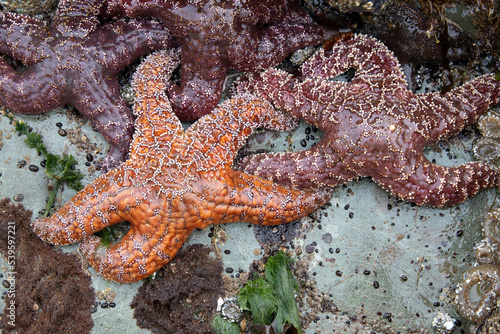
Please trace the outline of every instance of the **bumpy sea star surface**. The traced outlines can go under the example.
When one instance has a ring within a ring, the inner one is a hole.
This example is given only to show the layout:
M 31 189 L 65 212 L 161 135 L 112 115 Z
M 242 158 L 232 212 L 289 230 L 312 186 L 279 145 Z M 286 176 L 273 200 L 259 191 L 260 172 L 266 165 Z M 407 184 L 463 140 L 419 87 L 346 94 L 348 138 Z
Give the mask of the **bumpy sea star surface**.
M 419 204 L 426 204 L 437 207 L 451 205 L 465 200 L 481 189 L 498 185 L 499 173 L 483 163 L 469 163 L 454 167 L 445 167 L 430 163 L 423 153 L 423 147 L 449 137 L 467 125 L 475 122 L 479 115 L 498 102 L 500 95 L 500 84 L 491 74 L 479 77 L 445 94 L 435 93 L 416 95 L 407 89 L 404 75 L 396 58 L 382 43 L 365 35 L 346 36 L 329 51 L 322 49 L 302 66 L 302 77 L 298 79 L 285 72 L 273 69 L 249 78 L 246 82 L 241 83 L 239 89 L 251 91 L 273 102 L 278 107 L 288 111 L 325 131 L 325 135 L 317 145 L 305 151 L 256 155 L 245 158 L 239 164 L 243 171 L 289 185 L 304 187 L 319 187 L 334 186 L 361 176 L 370 176 L 384 188 L 398 197 Z M 326 80 L 341 74 L 352 67 L 357 71 L 351 82 L 337 82 Z
M 150 20 L 120 20 L 104 25 L 100 24 L 97 16 L 101 7 L 99 0 L 87 1 L 77 0 L 73 1 L 61 1 L 51 25 L 33 18 L 7 12 L 0 13 L 0 51 L 27 65 L 26 71 L 17 72 L 4 60 L 0 58 L 0 105 L 22 114 L 40 114 L 70 103 L 90 121 L 112 146 L 104 165 L 105 169 L 125 160 L 132 138 L 134 121 L 132 111 L 120 94 L 119 86 L 116 76 L 122 69 L 147 51 L 169 47 L 175 43 L 170 33 L 158 22 Z
M 178 39 L 182 46 L 181 79 L 180 85 L 169 83 L 168 92 L 175 112 L 181 120 L 194 120 L 212 111 L 219 101 L 222 93 L 226 74 L 229 68 L 244 72 L 248 72 L 266 68 L 280 62 L 291 52 L 304 47 L 320 43 L 323 38 L 323 30 L 292 0 L 251 0 L 241 1 L 187 0 L 168 1 L 162 0 L 108 0 L 106 14 L 112 16 L 142 17 L 147 16 L 159 19 Z
M 160 51 L 147 58 L 144 64 L 139 67 L 133 79 L 133 85 L 136 95 L 134 110 L 136 117 L 135 130 L 130 157 L 125 163 L 105 174 L 76 194 L 74 198 L 51 217 L 33 221 L 34 232 L 45 241 L 55 244 L 68 244 L 82 240 L 81 249 L 93 267 L 106 278 L 121 282 L 133 282 L 148 276 L 171 260 L 193 229 L 215 224 L 241 221 L 255 224 L 270 225 L 287 223 L 307 215 L 328 200 L 330 193 L 323 191 L 302 191 L 284 187 L 258 177 L 237 171 L 231 167 L 236 153 L 256 126 L 267 126 L 279 129 L 288 129 L 291 124 L 282 113 L 274 111 L 268 103 L 250 96 L 242 96 L 228 101 L 184 131 L 178 118 L 174 116 L 168 98 L 164 93 L 169 76 L 177 64 L 173 51 Z M 106 249 L 99 247 L 101 239 L 92 234 L 108 226 L 123 221 L 131 222 L 130 231 L 122 240 Z

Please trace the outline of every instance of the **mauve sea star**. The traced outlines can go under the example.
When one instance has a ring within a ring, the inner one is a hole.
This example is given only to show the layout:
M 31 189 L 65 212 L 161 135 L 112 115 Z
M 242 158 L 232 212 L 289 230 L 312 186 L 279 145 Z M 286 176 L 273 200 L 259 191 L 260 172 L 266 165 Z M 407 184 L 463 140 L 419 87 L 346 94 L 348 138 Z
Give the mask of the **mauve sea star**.
M 273 69 L 254 76 L 241 84 L 239 89 L 251 91 L 273 102 L 278 107 L 288 111 L 325 131 L 325 135 L 315 147 L 300 152 L 261 154 L 244 158 L 238 165 L 243 171 L 289 185 L 304 187 L 319 187 L 334 186 L 361 176 L 370 176 L 385 189 L 400 198 L 419 204 L 425 204 L 438 207 L 452 205 L 465 200 L 481 189 L 498 185 L 499 173 L 487 165 L 480 163 L 469 163 L 454 167 L 444 167 L 429 162 L 422 152 L 425 146 L 447 138 L 473 122 L 492 105 L 498 102 L 500 95 L 500 82 L 495 80 L 493 74 L 483 75 L 445 94 L 435 93 L 416 95 L 407 89 L 404 75 L 396 58 L 382 43 L 365 35 L 344 36 L 329 52 L 322 49 L 302 66 L 302 77 L 298 79 L 285 72 Z M 325 80 L 337 76 L 353 67 L 357 72 L 350 83 Z
M 181 120 L 195 120 L 212 111 L 219 101 L 222 93 L 226 74 L 229 68 L 244 72 L 249 72 L 269 67 L 280 62 L 291 52 L 304 47 L 320 43 L 324 37 L 323 31 L 294 0 L 248 0 L 244 1 L 186 0 L 169 1 L 161 0 L 108 0 L 106 15 L 111 16 L 143 17 L 147 16 L 159 19 L 179 41 L 182 46 L 181 79 L 180 86 L 172 82 L 168 86 L 168 92 L 174 111 Z
M 26 71 L 18 72 L 0 58 L 0 104 L 20 114 L 40 114 L 70 103 L 89 120 L 110 144 L 111 148 L 103 168 L 112 167 L 125 160 L 132 139 L 134 119 L 130 108 L 121 96 L 117 76 L 121 70 L 147 51 L 169 47 L 175 44 L 173 36 L 160 23 L 150 20 L 119 20 L 101 26 L 97 16 L 102 6 L 98 0 L 88 1 L 79 0 L 62 1 L 59 5 L 54 19 L 50 25 L 33 18 L 7 12 L 0 13 L 0 51 L 27 65 Z
M 82 240 L 81 249 L 93 267 L 106 278 L 120 282 L 133 282 L 148 276 L 171 260 L 186 239 L 195 228 L 203 228 L 209 225 L 241 221 L 255 224 L 270 225 L 287 223 L 307 215 L 329 199 L 330 192 L 320 191 L 298 190 L 284 187 L 258 177 L 237 171 L 231 168 L 236 153 L 256 126 L 268 126 L 279 129 L 288 129 L 291 124 L 282 113 L 274 111 L 268 103 L 249 95 L 245 95 L 226 101 L 211 114 L 202 118 L 185 131 L 177 117 L 173 115 L 168 97 L 164 93 L 170 73 L 178 65 L 172 50 L 155 52 L 138 68 L 133 80 L 136 97 L 134 112 L 137 117 L 130 158 L 120 166 L 110 171 L 86 187 L 51 217 L 33 221 L 34 232 L 45 241 L 55 244 L 68 244 Z M 106 249 L 100 249 L 101 239 L 92 234 L 108 226 L 123 221 L 131 222 L 130 232 L 119 242 Z

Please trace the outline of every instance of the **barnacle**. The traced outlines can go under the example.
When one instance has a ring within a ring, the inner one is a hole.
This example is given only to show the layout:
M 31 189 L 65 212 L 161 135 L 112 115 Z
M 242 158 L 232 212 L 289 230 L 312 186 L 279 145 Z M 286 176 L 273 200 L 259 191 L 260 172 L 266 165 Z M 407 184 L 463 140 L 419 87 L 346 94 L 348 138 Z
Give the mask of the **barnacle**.
M 486 318 L 496 306 L 497 301 L 500 296 L 500 266 L 494 265 L 480 265 L 465 272 L 463 280 L 457 285 L 456 292 L 456 296 L 454 300 L 455 306 L 462 316 L 468 320 L 475 322 L 480 322 Z

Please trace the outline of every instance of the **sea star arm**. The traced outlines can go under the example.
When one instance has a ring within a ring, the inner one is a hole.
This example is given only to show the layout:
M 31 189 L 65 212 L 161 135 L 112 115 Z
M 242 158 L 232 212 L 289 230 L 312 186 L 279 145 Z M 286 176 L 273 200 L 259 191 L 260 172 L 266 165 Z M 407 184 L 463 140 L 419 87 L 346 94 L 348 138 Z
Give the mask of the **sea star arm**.
M 329 79 L 337 77 L 352 68 L 356 71 L 351 83 L 375 81 L 382 77 L 394 87 L 405 89 L 407 85 L 405 79 L 404 74 L 399 63 L 394 55 L 382 42 L 363 34 L 345 34 L 342 39 L 329 50 L 322 48 L 303 64 L 301 68 L 302 74 L 307 77 Z
M 75 108 L 88 119 L 92 121 L 93 126 L 101 133 L 110 145 L 110 150 L 102 165 L 103 171 L 106 171 L 124 161 L 128 153 L 134 130 L 134 120 L 132 112 L 125 100 L 120 93 L 120 88 L 116 80 L 112 80 L 106 75 L 96 72 L 92 72 L 87 74 L 84 78 L 74 80 L 71 88 L 73 95 L 69 99 Z M 94 87 L 90 91 L 88 87 Z
M 39 114 L 70 103 L 89 119 L 111 145 L 110 152 L 102 166 L 103 172 L 125 160 L 132 138 L 134 120 L 132 112 L 121 95 L 116 75 L 140 55 L 150 50 L 168 47 L 178 44 L 168 30 L 154 20 L 118 20 L 101 26 L 97 16 L 104 2 L 100 0 L 85 1 L 81 0 L 60 1 L 54 20 L 49 27 L 37 20 L 3 13 L 3 18 L 11 19 L 0 23 L 0 36 L 5 38 L 4 46 L 14 49 L 11 55 L 25 61 L 29 68 L 24 72 L 18 72 L 9 66 L 4 60 L 0 58 L 0 104 L 22 114 Z M 21 35 L 18 41 L 14 41 L 17 35 Z M 2 24 L 9 26 L 2 30 Z
M 334 113 L 325 112 L 325 108 L 336 101 L 343 101 L 345 96 L 351 93 L 351 86 L 344 82 L 334 82 L 321 79 L 303 77 L 297 78 L 287 72 L 274 68 L 270 68 L 262 72 L 248 75 L 238 80 L 234 94 L 239 94 L 245 92 L 255 95 L 269 102 L 276 108 L 290 113 L 321 129 L 325 117 L 329 117 L 332 121 L 336 121 L 336 117 Z
M 329 50 L 321 49 L 302 65 L 301 70 L 302 76 L 295 77 L 288 73 L 277 69 L 269 69 L 259 74 L 255 74 L 241 80 L 236 91 L 249 91 L 271 102 L 275 107 L 289 111 L 295 116 L 299 117 L 320 128 L 325 123 L 339 123 L 337 113 L 330 110 L 356 109 L 358 101 L 352 101 L 352 96 L 357 96 L 369 89 L 375 90 L 381 84 L 377 81 L 382 77 L 385 86 L 400 95 L 407 91 L 403 73 L 394 55 L 382 43 L 365 35 L 353 35 L 348 34 Z M 356 70 L 354 77 L 349 83 L 329 81 L 352 68 Z M 349 98 L 351 102 L 345 103 Z
M 143 195 L 140 189 L 128 187 L 125 182 L 130 182 L 128 176 L 124 174 L 124 170 L 117 168 L 100 177 L 79 192 L 59 210 L 50 217 L 33 220 L 32 227 L 35 233 L 45 241 L 57 245 L 70 244 L 81 240 L 104 228 L 132 217 L 129 209 L 137 206 L 137 202 L 141 202 Z
M 23 114 L 39 114 L 52 109 L 63 106 L 66 102 L 65 95 L 67 87 L 66 79 L 62 74 L 55 71 L 51 71 L 53 75 L 48 83 L 45 71 L 49 70 L 48 65 L 44 68 L 38 64 L 33 64 L 25 72 L 17 72 L 2 59 L 0 59 L 0 105 L 16 111 Z
M 46 23 L 27 16 L 17 14 L 4 11 L 0 13 L 0 52 L 19 60 L 24 64 L 28 64 L 36 62 L 41 59 L 38 48 L 42 40 L 48 37 L 48 27 Z
M 102 11 L 101 14 L 111 17 L 151 17 L 155 13 L 159 16 L 163 15 L 162 11 L 175 5 L 175 1 L 167 1 L 159 0 L 161 1 L 139 0 L 105 0 L 105 7 Z
M 79 30 L 84 34 L 95 31 L 100 24 L 98 17 L 102 7 L 104 4 L 102 0 L 61 0 L 56 10 L 53 21 L 53 26 L 57 27 L 58 33 L 63 34 L 70 31 Z
M 161 139 L 167 136 L 174 136 L 184 137 L 184 133 L 181 122 L 173 113 L 170 102 L 165 92 L 170 75 L 180 62 L 180 56 L 178 50 L 174 49 L 169 49 L 155 52 L 147 58 L 148 62 L 143 62 L 137 69 L 132 82 L 132 86 L 136 94 L 133 111 L 135 116 L 137 117 L 135 125 L 134 142 L 131 152 L 131 157 L 143 151 L 148 151 L 149 144 L 157 138 Z
M 154 193 L 147 198 L 142 198 L 130 207 L 121 220 L 128 220 L 131 224 L 129 232 L 117 243 L 101 248 L 102 239 L 94 235 L 87 238 L 79 245 L 82 252 L 89 262 L 104 278 L 123 283 L 131 283 L 149 276 L 171 260 L 176 254 L 196 225 L 188 226 L 189 222 L 197 221 L 197 218 L 192 211 L 193 207 L 188 204 L 187 194 L 183 194 L 167 199 L 163 196 L 156 197 Z
M 185 40 L 182 44 L 181 57 L 182 61 L 181 66 L 181 81 L 179 86 L 173 82 L 168 82 L 168 93 L 173 109 L 181 121 L 193 121 L 210 112 L 219 102 L 223 89 L 226 73 L 229 68 L 220 58 L 221 56 L 217 46 L 210 44 L 203 44 L 198 40 Z
M 416 95 L 420 104 L 420 110 L 432 112 L 414 112 L 413 116 L 416 122 L 425 128 L 423 135 L 431 139 L 426 143 L 432 143 L 448 137 L 460 131 L 464 126 L 472 124 L 477 121 L 479 116 L 500 100 L 500 81 L 496 80 L 493 74 L 488 74 L 473 79 L 458 87 L 444 94 L 438 92 L 424 95 Z
M 195 142 L 203 143 L 204 148 L 202 153 L 207 154 L 217 152 L 220 161 L 225 161 L 225 164 L 231 165 L 235 155 L 246 139 L 256 127 L 263 126 L 279 130 L 287 130 L 295 126 L 295 121 L 288 116 L 271 108 L 269 104 L 254 97 L 246 95 L 226 101 L 211 114 L 205 116 L 195 123 L 185 132 L 185 136 L 196 137 Z M 169 75 L 179 62 L 179 55 L 173 51 L 161 51 L 148 58 L 148 63 L 143 63 L 135 76 L 132 84 L 136 93 L 136 106 L 134 110 L 138 119 L 136 123 L 136 139 L 145 141 L 142 145 L 135 144 L 131 154 L 138 154 L 142 150 L 146 150 L 151 143 L 144 138 L 161 138 L 168 134 L 184 135 L 181 125 L 177 118 L 173 116 L 168 97 L 164 93 Z M 155 105 L 159 113 L 149 112 L 147 117 L 140 117 L 142 112 L 148 110 L 150 105 Z M 144 131 L 154 131 L 148 136 Z M 228 128 L 227 124 L 232 124 Z
M 0 58 L 0 104 L 22 114 L 39 114 L 67 104 L 72 104 L 85 115 L 109 142 L 111 146 L 110 152 L 102 166 L 103 172 L 125 160 L 132 138 L 134 120 L 131 110 L 121 96 L 116 76 L 122 69 L 140 55 L 150 50 L 172 46 L 176 43 L 169 31 L 157 22 L 149 20 L 120 20 L 100 26 L 98 15 L 104 2 L 100 0 L 62 0 L 59 5 L 55 16 L 50 26 L 40 21 L 14 14 L 2 13 L 0 19 L 0 50 L 23 62 L 28 68 L 23 72 L 18 72 L 9 66 L 4 60 Z
M 162 224 L 159 230 L 151 231 L 151 234 L 142 234 L 136 233 L 131 230 L 127 234 L 119 243 L 112 245 L 107 248 L 101 247 L 102 239 L 96 236 L 91 236 L 82 241 L 80 248 L 82 253 L 96 271 L 106 279 L 115 281 L 121 283 L 132 283 L 147 277 L 151 275 L 171 260 L 179 250 L 191 231 L 186 231 L 184 235 L 176 234 L 175 228 L 171 227 L 167 224 Z
M 264 69 L 277 64 L 287 57 L 291 53 L 296 50 L 309 46 L 321 43 L 324 37 L 321 27 L 314 23 L 312 19 L 306 15 L 301 15 L 295 10 L 289 10 L 282 23 L 277 23 L 270 26 L 252 30 L 248 29 L 244 31 L 240 34 L 235 42 L 230 44 L 228 51 L 228 62 L 230 67 L 243 72 L 252 72 L 259 69 Z
M 166 47 L 177 44 L 173 38 L 159 23 L 152 21 L 127 21 L 121 20 L 103 27 L 97 34 L 102 43 L 97 61 L 105 65 L 108 71 L 102 72 L 91 71 L 84 77 L 73 80 L 72 89 L 73 96 L 68 99 L 86 118 L 91 119 L 96 129 L 103 135 L 110 145 L 110 151 L 102 166 L 104 171 L 125 160 L 128 153 L 134 129 L 134 119 L 130 108 L 120 93 L 120 88 L 117 81 L 114 77 L 123 67 L 148 50 Z
M 300 190 L 287 187 L 248 173 L 244 173 L 239 171 L 229 170 L 226 186 L 222 192 L 213 193 L 209 198 L 223 199 L 223 202 L 227 203 L 225 208 L 218 200 L 213 202 L 215 212 L 222 215 L 217 219 L 218 223 L 245 222 L 262 225 L 275 225 L 287 223 L 301 218 L 312 212 L 328 201 L 331 196 L 331 190 Z
M 406 163 L 390 161 L 385 162 L 381 161 L 377 168 L 378 172 L 374 171 L 371 176 L 379 184 L 384 188 L 399 198 L 421 205 L 425 204 L 435 207 L 451 206 L 464 201 L 483 189 L 489 188 L 498 185 L 500 177 L 499 173 L 487 165 L 480 163 L 468 163 L 453 167 L 446 167 L 434 164 L 428 161 L 423 154 L 417 155 L 409 153 L 411 156 Z M 401 170 L 394 175 L 394 166 L 400 166 Z M 380 172 L 384 167 L 386 172 Z
M 204 153 L 216 152 L 222 162 L 224 160 L 227 167 L 231 166 L 234 159 L 238 151 L 244 144 L 254 129 L 261 126 L 270 129 L 281 131 L 287 131 L 295 128 L 298 122 L 290 115 L 285 114 L 274 108 L 268 103 L 259 99 L 252 95 L 244 94 L 225 101 L 220 105 L 211 113 L 201 118 L 186 131 L 186 135 L 195 136 L 200 142 L 205 143 Z M 229 128 L 226 124 L 230 124 Z
M 106 68 L 117 73 L 124 69 L 124 64 L 130 64 L 136 59 L 151 50 L 166 49 L 178 46 L 178 42 L 165 26 L 154 20 L 125 20 L 123 19 L 103 26 L 101 30 L 96 32 L 96 38 L 102 41 L 98 61 L 106 66 Z
M 297 152 L 277 153 L 268 153 L 258 154 L 246 157 L 237 162 L 236 167 L 240 170 L 247 173 L 257 175 L 263 178 L 275 181 L 281 184 L 302 188 L 315 188 L 329 186 L 334 186 L 348 181 L 358 176 L 354 171 L 349 169 L 334 152 L 325 152 L 328 147 L 317 145 L 309 149 Z

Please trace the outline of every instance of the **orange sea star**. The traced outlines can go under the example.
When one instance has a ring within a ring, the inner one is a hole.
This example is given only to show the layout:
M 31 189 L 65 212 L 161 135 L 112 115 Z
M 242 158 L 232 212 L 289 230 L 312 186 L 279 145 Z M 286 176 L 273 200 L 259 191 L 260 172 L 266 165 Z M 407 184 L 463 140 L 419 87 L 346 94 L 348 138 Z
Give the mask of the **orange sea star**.
M 49 218 L 34 220 L 33 225 L 34 232 L 45 241 L 55 244 L 68 244 L 83 240 L 81 250 L 95 269 L 106 278 L 119 282 L 134 282 L 150 275 L 171 260 L 194 228 L 203 228 L 209 225 L 241 221 L 255 224 L 270 225 L 287 223 L 307 215 L 328 200 L 329 192 L 302 191 L 284 187 L 258 177 L 233 170 L 232 165 L 235 154 L 256 126 L 267 126 L 282 130 L 291 126 L 284 114 L 274 111 L 268 103 L 248 95 L 231 99 L 184 131 L 180 122 L 173 114 L 165 89 L 170 74 L 177 64 L 175 51 L 162 51 L 152 54 L 138 69 L 133 80 L 136 97 L 134 112 L 137 117 L 130 158 L 122 165 L 102 176 L 75 195 L 72 200 Z M 92 234 L 108 226 L 123 221 L 131 222 L 130 231 L 121 241 L 107 248 L 99 247 L 102 239 Z

